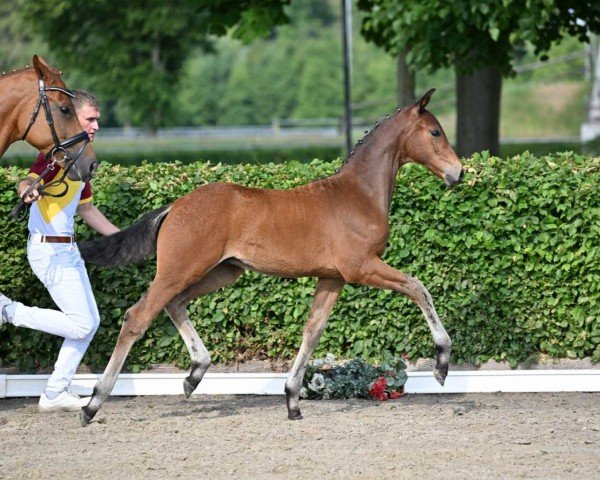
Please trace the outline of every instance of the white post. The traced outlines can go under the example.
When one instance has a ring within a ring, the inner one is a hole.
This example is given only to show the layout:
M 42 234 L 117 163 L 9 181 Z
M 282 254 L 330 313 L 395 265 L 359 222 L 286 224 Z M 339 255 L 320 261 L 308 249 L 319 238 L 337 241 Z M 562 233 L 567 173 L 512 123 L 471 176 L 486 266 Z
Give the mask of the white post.
M 351 101 L 352 71 L 352 27 L 351 22 L 352 8 L 352 4 L 351 0 L 341 0 L 342 6 L 342 34 L 344 62 L 344 125 L 346 154 L 348 155 L 352 148 L 353 143 L 352 138 L 352 114 Z
M 596 45 L 595 59 L 593 73 L 593 85 L 588 110 L 588 118 L 587 122 L 581 125 L 580 136 L 582 143 L 590 141 L 600 137 L 600 47 Z M 591 55 L 594 56 L 593 49 L 591 49 Z

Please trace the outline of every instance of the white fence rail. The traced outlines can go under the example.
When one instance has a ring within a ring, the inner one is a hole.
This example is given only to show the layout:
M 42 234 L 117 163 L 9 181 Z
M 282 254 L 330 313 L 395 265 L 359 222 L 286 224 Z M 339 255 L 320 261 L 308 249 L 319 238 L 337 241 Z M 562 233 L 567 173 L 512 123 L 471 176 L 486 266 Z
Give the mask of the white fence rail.
M 585 370 L 511 370 L 489 371 L 455 371 L 449 373 L 444 387 L 439 385 L 430 372 L 408 372 L 408 380 L 405 386 L 405 392 L 411 394 L 508 392 L 600 392 L 600 369 L 587 369 Z M 285 382 L 289 374 L 281 373 L 207 373 L 195 394 L 230 394 L 283 395 Z M 140 373 L 140 374 L 119 374 L 112 396 L 183 395 L 183 380 L 188 373 Z M 0 375 L 0 398 L 13 397 L 35 397 L 40 396 L 50 375 Z M 94 386 L 100 377 L 100 374 L 79 374 L 74 377 L 72 388 L 74 392 L 83 395 L 90 395 Z

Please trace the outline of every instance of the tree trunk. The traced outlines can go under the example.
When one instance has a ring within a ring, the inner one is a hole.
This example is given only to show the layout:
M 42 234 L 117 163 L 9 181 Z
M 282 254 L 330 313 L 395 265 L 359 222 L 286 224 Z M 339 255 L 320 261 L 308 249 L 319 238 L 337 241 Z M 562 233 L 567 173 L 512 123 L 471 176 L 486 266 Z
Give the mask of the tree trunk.
M 457 72 L 456 77 L 457 107 L 456 140 L 456 151 L 459 156 L 468 157 L 477 152 L 488 149 L 491 155 L 499 155 L 499 133 L 500 105 L 502 78 L 500 71 L 492 67 L 487 67 L 467 76 Z
M 398 88 L 397 92 L 398 96 L 398 106 L 403 107 L 416 102 L 415 93 L 415 76 L 409 69 L 406 60 L 406 51 L 398 53 L 397 62 L 397 84 Z

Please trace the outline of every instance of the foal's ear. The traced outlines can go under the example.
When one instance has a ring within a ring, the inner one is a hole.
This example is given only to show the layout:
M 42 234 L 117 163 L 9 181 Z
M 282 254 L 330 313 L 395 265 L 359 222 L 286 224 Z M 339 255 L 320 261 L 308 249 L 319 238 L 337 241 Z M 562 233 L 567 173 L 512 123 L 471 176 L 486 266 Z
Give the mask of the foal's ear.
M 435 91 L 435 87 L 434 89 L 431 89 L 425 93 L 425 95 L 414 105 L 418 105 L 419 109 L 419 113 L 422 113 L 425 109 L 429 102 L 431 97 Z

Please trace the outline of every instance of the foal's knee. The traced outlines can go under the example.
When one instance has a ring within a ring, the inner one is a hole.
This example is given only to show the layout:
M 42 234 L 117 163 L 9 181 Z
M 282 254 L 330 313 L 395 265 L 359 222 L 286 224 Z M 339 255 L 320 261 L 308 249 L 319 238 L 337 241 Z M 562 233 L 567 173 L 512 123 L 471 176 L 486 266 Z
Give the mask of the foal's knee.
M 426 307 L 433 308 L 433 300 L 429 292 L 425 286 L 418 277 L 407 277 L 406 283 L 407 291 L 408 296 L 414 301 L 418 304 Z

